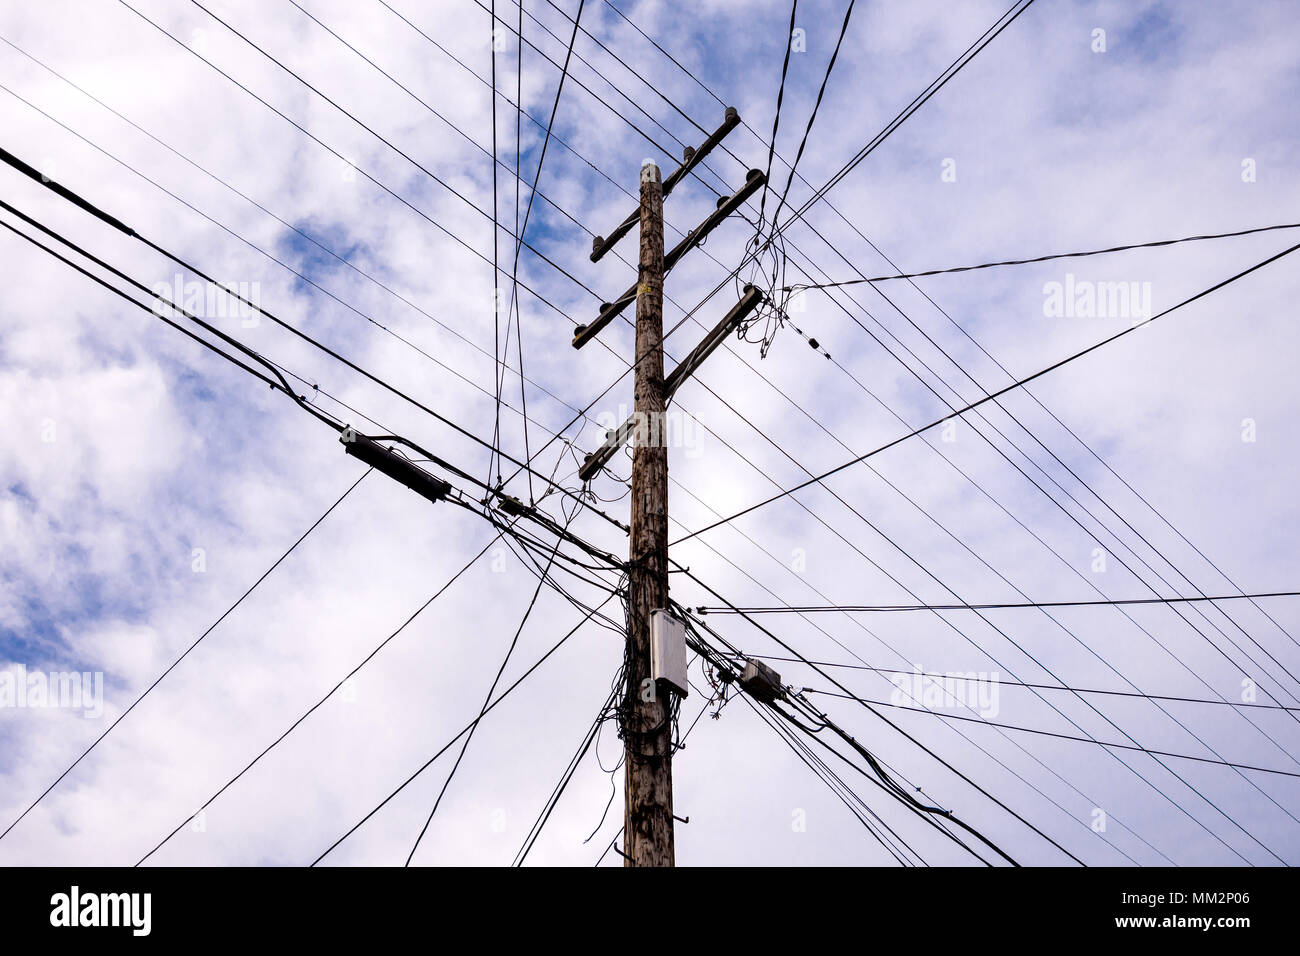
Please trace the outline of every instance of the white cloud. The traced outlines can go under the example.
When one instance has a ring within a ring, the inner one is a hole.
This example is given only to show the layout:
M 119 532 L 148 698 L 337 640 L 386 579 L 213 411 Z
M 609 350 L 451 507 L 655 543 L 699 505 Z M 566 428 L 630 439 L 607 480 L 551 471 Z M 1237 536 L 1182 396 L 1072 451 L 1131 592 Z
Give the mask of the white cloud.
M 360 473 L 330 432 L 264 386 L 6 232 L 6 307 L 0 342 L 0 399 L 9 440 L 0 456 L 0 657 L 25 661 L 70 660 L 109 671 L 109 714 L 116 714 L 240 595 Z M 1284 222 L 1296 204 L 1293 138 L 1275 119 L 1290 90 L 1294 31 L 1279 7 L 1093 3 L 1030 10 L 829 195 L 834 205 L 906 270 Z M 0 82 L 231 230 L 225 231 L 8 95 L 5 147 L 225 281 L 257 283 L 263 305 L 479 436 L 494 427 L 493 400 L 269 261 L 241 236 L 492 392 L 491 268 L 125 9 L 58 2 L 5 10 L 0 33 L 488 352 L 484 355 L 12 50 L 0 59 Z M 486 523 L 372 476 L 0 845 L 2 861 L 133 863 L 321 696 L 491 538 Z M 999 410 L 986 415 L 1098 518 L 1091 518 L 987 428 L 1006 454 L 1078 516 L 1082 529 L 962 422 L 956 443 L 914 438 L 871 461 L 916 507 L 859 465 L 828 483 L 898 548 L 822 489 L 799 493 L 828 528 L 787 499 L 676 549 L 676 557 L 738 604 L 811 603 L 883 603 L 923 601 L 967 600 L 1093 598 L 1147 594 L 1117 555 L 1163 592 L 1192 588 Z M 1237 582 L 1264 590 L 1293 588 L 1292 383 L 1294 273 L 1281 262 L 1033 384 L 1036 395 Z M 166 863 L 308 863 L 475 715 L 536 580 L 509 556 L 500 575 L 484 559 L 360 673 L 354 701 L 331 700 L 156 857 Z M 979 391 L 880 295 L 855 287 L 844 311 L 816 292 L 796 322 L 835 357 L 829 363 L 787 329 L 764 361 L 751 344 L 729 343 L 772 387 L 721 350 L 679 399 L 707 428 L 700 457 L 673 454 L 674 536 L 717 519 L 896 437 L 909 428 L 931 421 L 947 407 L 858 326 L 866 326 L 949 400 Z M 680 862 L 864 864 L 888 857 L 739 700 L 699 725 L 675 763 Z M 606 692 L 621 652 L 614 634 L 587 627 L 481 725 L 416 862 L 508 863 Z M 1100 748 L 888 711 L 885 715 L 1090 862 L 1124 862 L 1087 829 L 1095 804 L 1181 863 L 1240 861 Z M 1150 282 L 1159 310 L 1285 247 L 1279 234 L 921 280 L 919 285 L 1014 375 L 1027 374 L 1122 327 L 1115 322 L 1045 318 L 1042 284 L 1064 279 Z M 856 13 L 799 171 L 819 186 L 1003 11 L 983 3 L 868 5 Z M 671 162 L 702 134 L 585 38 L 577 50 L 673 133 L 665 134 L 575 59 L 556 125 L 547 155 L 541 190 L 595 232 L 607 231 L 632 205 L 586 158 L 629 189 L 644 154 Z M 493 200 L 485 156 L 292 8 L 230 2 L 214 10 L 483 209 Z M 709 162 L 733 188 L 747 167 L 764 165 L 789 5 L 680 5 L 619 4 L 748 121 Z M 491 223 L 195 9 L 141 1 L 145 12 L 490 259 Z M 1236 698 L 1242 673 L 1166 608 L 1132 612 L 1169 654 L 1118 613 L 1077 608 L 1054 615 L 1148 692 Z M 491 140 L 488 89 L 381 7 L 317 0 L 304 5 L 484 146 Z M 990 657 L 933 617 L 763 619 L 811 659 L 852 661 L 818 626 L 874 667 L 990 670 Z M 222 329 L 477 477 L 487 477 L 487 451 L 265 321 L 254 330 L 223 318 Z M 1061 855 L 860 706 L 818 700 L 912 783 L 1033 863 L 1061 862 Z M 632 343 L 621 323 L 575 353 L 567 319 L 525 294 L 522 322 L 529 379 L 580 409 L 621 372 Z M 1043 614 L 952 619 L 1021 681 L 1047 681 L 1028 653 L 1075 686 L 1123 687 L 1123 681 Z M 6 825 L 103 729 L 79 718 L 0 712 L 1 811 Z M 633 279 L 627 263 L 586 261 L 591 239 L 538 200 L 528 240 L 598 293 L 593 297 L 525 252 L 520 277 L 580 323 Z M 1230 589 L 1214 570 L 1025 394 L 1004 404 L 1207 594 Z M 146 283 L 171 282 L 178 268 L 5 168 L 6 199 Z M 611 780 L 588 755 L 529 862 L 591 863 L 618 828 L 621 796 L 590 844 Z M 452 762 L 448 754 L 337 850 L 331 862 L 393 864 L 405 858 Z M 723 108 L 607 8 L 589 4 L 583 23 L 708 130 Z M 1300 851 L 1295 822 L 1228 768 L 1169 764 L 1290 863 Z M 1229 613 L 1270 656 L 1214 610 L 1186 616 L 1235 661 L 1249 653 L 1294 703 L 1297 644 L 1240 601 Z M 1220 709 L 1181 704 L 1176 716 L 1229 759 L 1286 767 L 1295 723 L 1280 713 L 1250 714 L 1283 748 Z M 840 24 L 841 4 L 806 4 L 809 52 L 793 58 L 777 150 L 792 157 Z M 801 225 L 789 237 L 834 280 L 894 271 L 826 207 L 808 217 L 848 262 Z M 393 5 L 485 77 L 488 17 L 472 5 Z M 914 290 L 896 281 L 880 288 L 987 389 L 1011 381 Z M 689 308 L 740 258 L 746 228 L 730 222 L 668 279 L 668 296 Z M 1150 705 L 1109 701 L 1098 707 L 1145 744 L 1203 755 L 1203 745 Z M 1253 862 L 1268 859 L 1259 846 L 1149 758 L 1131 764 Z M 573 607 L 544 593 L 503 679 L 511 681 L 578 620 Z M 934 863 L 971 861 L 864 788 L 867 801 Z M 530 50 L 523 71 L 525 107 L 545 124 L 559 71 Z M 1001 719 L 1076 734 L 1063 715 L 1008 686 Z M 714 198 L 694 180 L 669 197 L 669 223 L 683 231 L 707 216 Z M 572 25 L 550 7 L 533 11 L 525 34 L 558 61 Z M 738 618 L 715 618 L 728 638 L 753 653 L 786 653 Z M 1122 735 L 1076 699 L 1052 696 L 1060 711 L 1102 740 Z M 539 387 L 528 390 L 529 415 L 556 429 L 574 413 Z M 864 697 L 888 699 L 882 678 L 847 670 L 836 675 Z M 617 554 L 626 539 L 587 516 L 574 528 Z M 498 99 L 498 151 L 513 163 L 514 110 Z M 1159 855 L 1114 823 L 1108 837 L 1142 863 Z M 605 97 L 666 148 L 660 152 L 577 85 Z M 543 132 L 523 119 L 524 169 L 534 168 Z M 518 415 L 502 410 L 505 450 L 523 455 Z M 808 669 L 776 663 L 787 681 L 831 690 Z M 685 604 L 717 603 L 677 575 L 673 594 Z M 497 60 L 499 86 L 514 96 L 514 52 Z M 592 415 L 631 401 L 627 381 L 593 406 Z M 690 322 L 668 341 L 680 357 L 701 334 Z M 696 316 L 707 327 L 731 304 L 728 289 Z M 501 222 L 514 221 L 514 188 L 501 175 Z M 1295 634 L 1295 609 L 1276 601 L 1266 608 Z M 1089 570 L 1097 546 L 1115 552 L 1104 576 Z M 1096 524 L 1117 530 L 1167 586 Z M 1013 584 L 1005 582 L 925 515 L 926 511 Z M 1108 53 L 1090 52 L 1094 27 L 1107 29 Z M 608 769 L 619 749 L 611 731 L 599 751 Z M 1293 813 L 1286 787 L 1258 783 Z M 1257 160 L 1257 181 L 1241 182 L 1242 159 Z M 939 458 L 971 474 L 1005 512 Z M 957 182 L 940 180 L 943 159 L 956 159 Z M 1258 423 L 1256 442 L 1240 441 L 1244 418 Z

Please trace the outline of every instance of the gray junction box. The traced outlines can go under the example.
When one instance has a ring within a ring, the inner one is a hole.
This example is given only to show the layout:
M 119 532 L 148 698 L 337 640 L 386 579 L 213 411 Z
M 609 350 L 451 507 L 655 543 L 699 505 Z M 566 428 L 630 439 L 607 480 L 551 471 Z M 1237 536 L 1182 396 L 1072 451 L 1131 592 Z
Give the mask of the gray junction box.
M 666 610 L 657 608 L 651 615 L 651 676 L 657 683 L 664 682 L 683 699 L 689 695 L 686 637 L 685 625 Z

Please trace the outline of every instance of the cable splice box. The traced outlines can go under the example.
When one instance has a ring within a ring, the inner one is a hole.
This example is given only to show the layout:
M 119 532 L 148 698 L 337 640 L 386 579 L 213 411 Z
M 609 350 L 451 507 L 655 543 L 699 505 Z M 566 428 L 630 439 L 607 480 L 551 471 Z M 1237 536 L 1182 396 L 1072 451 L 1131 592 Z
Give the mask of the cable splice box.
M 685 624 L 663 609 L 656 609 L 651 614 L 651 676 L 656 682 L 665 684 L 683 699 L 689 695 Z
M 740 682 L 742 689 L 752 697 L 764 703 L 770 704 L 785 697 L 779 674 L 760 661 L 747 660 Z

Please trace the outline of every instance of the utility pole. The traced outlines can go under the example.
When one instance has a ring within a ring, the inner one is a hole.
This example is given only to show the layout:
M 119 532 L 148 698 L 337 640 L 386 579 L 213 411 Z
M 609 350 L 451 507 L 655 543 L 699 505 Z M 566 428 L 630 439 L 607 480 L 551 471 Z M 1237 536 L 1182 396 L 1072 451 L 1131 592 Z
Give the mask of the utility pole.
M 730 197 L 720 198 L 714 211 L 666 254 L 664 247 L 663 199 L 741 122 L 736 109 L 727 108 L 722 125 L 697 148 L 686 147 L 681 165 L 664 181 L 657 165 L 648 158 L 641 168 L 639 206 L 606 237 L 595 236 L 590 260 L 597 262 L 639 223 L 640 246 L 637 282 L 613 303 L 604 303 L 595 321 L 575 328 L 572 346 L 580 350 L 635 300 L 634 412 L 625 424 L 608 432 L 602 447 L 588 455 L 579 472 L 584 485 L 592 480 L 629 438 L 633 445 L 629 558 L 627 569 L 627 636 L 624 661 L 625 685 L 620 727 L 625 745 L 624 861 L 627 866 L 673 867 L 675 863 L 672 770 L 674 698 L 688 696 L 686 638 L 683 624 L 669 613 L 667 404 L 676 388 L 737 328 L 761 301 L 761 294 L 752 288 L 665 381 L 664 366 L 663 299 L 665 274 L 689 251 L 700 244 L 766 181 L 762 171 L 750 170 L 743 185 Z
M 675 865 L 671 763 L 672 750 L 671 701 L 660 694 L 651 671 L 651 615 L 654 610 L 668 608 L 668 468 L 665 422 L 662 307 L 664 267 L 663 190 L 659 167 L 647 160 L 640 172 L 640 253 L 636 305 L 634 413 L 637 425 L 634 433 L 628 583 L 629 620 L 626 652 L 625 797 L 625 866 L 671 866 Z

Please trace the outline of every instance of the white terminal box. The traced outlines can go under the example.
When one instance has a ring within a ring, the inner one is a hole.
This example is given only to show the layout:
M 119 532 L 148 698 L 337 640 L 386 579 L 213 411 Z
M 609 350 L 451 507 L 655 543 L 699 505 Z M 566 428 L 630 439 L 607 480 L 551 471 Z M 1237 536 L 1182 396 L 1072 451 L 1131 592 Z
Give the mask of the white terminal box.
M 655 609 L 651 615 L 651 676 L 657 682 L 661 681 L 667 684 L 684 699 L 689 693 L 685 624 L 663 609 Z

